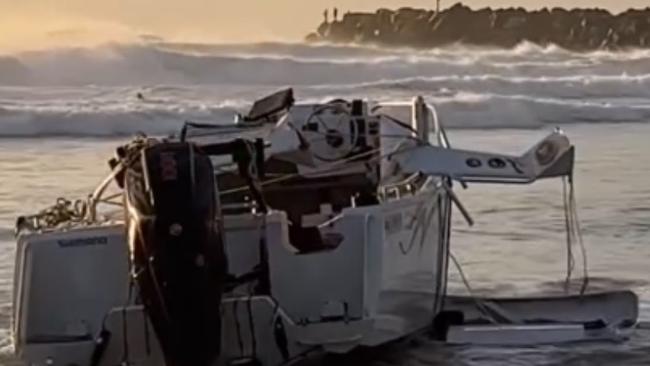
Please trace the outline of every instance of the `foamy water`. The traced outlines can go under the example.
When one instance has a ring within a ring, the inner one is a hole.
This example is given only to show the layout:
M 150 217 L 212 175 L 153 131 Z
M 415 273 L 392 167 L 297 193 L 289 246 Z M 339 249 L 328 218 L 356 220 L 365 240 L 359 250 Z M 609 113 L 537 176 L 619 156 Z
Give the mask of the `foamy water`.
M 348 46 L 281 44 L 246 45 L 116 44 L 90 49 L 62 49 L 0 56 L 0 238 L 0 348 L 4 349 L 0 363 L 14 363 L 9 353 L 9 324 L 14 246 L 12 230 L 16 215 L 33 212 L 51 203 L 59 196 L 82 197 L 102 179 L 114 147 L 138 131 L 156 135 L 176 133 L 185 120 L 228 123 L 236 111 L 244 111 L 255 98 L 286 86 L 295 86 L 298 99 L 325 100 L 332 98 L 408 99 L 419 93 L 437 106 L 454 146 L 520 153 L 559 124 L 578 147 L 576 180 L 579 209 L 588 250 L 594 289 L 632 288 L 642 298 L 642 317 L 650 319 L 650 290 L 648 268 L 650 261 L 650 150 L 650 51 L 576 54 L 553 47 L 541 48 L 526 43 L 510 51 L 453 47 L 431 51 L 387 50 Z M 458 193 L 478 223 L 470 229 L 458 217 L 452 245 L 476 290 L 506 295 L 557 291 L 563 285 L 565 261 L 560 181 L 547 181 L 529 186 L 503 187 L 474 185 Z M 412 345 L 377 353 L 377 364 L 510 365 L 611 365 L 650 365 L 650 335 L 642 332 L 624 344 L 518 348 L 467 348 L 441 347 L 423 339 Z M 464 290 L 452 272 L 452 290 L 461 294 Z M 361 363 L 353 358 L 338 362 Z
M 104 136 L 129 135 L 141 130 L 158 134 L 175 133 L 184 120 L 207 122 L 231 120 L 234 110 L 244 110 L 256 97 L 285 86 L 295 86 L 300 98 L 310 100 L 359 96 L 375 99 L 409 98 L 416 94 L 422 94 L 439 107 L 449 128 L 536 128 L 554 124 L 588 123 L 645 122 L 650 119 L 650 52 L 641 50 L 622 53 L 600 52 L 575 54 L 553 47 L 541 48 L 527 43 L 509 51 L 455 47 L 431 51 L 395 50 L 327 45 L 315 46 L 267 43 L 250 45 L 112 44 L 90 49 L 61 49 L 0 56 L 0 136 Z M 145 96 L 145 102 L 136 98 L 138 91 Z

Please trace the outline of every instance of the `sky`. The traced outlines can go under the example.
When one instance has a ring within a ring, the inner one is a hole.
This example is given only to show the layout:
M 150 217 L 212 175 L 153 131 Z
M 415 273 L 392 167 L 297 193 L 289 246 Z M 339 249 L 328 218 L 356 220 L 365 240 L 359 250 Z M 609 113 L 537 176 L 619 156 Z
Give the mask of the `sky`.
M 436 0 L 228 0 L 0 0 L 0 50 L 29 49 L 83 43 L 103 42 L 108 40 L 127 41 L 143 34 L 153 34 L 167 39 L 206 42 L 246 42 L 272 40 L 300 41 L 321 22 L 323 9 L 336 6 L 341 11 L 373 11 L 380 7 L 397 8 L 406 6 L 422 8 L 433 8 Z M 549 0 L 545 1 L 533 0 L 464 0 L 465 4 L 475 8 L 487 6 L 496 7 L 520 6 L 534 8 L 559 6 L 572 7 L 602 7 L 614 12 L 619 12 L 631 7 L 643 8 L 650 5 L 649 0 Z M 442 8 L 453 5 L 456 1 L 442 0 Z

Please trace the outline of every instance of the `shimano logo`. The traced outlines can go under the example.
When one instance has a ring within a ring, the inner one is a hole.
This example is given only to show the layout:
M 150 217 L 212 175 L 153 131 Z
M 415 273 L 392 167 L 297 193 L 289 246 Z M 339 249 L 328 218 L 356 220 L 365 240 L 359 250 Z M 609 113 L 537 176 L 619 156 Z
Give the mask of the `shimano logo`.
M 109 242 L 107 237 L 90 237 L 88 238 L 79 238 L 67 240 L 59 240 L 57 244 L 61 247 L 77 247 L 84 246 L 101 245 L 105 245 Z

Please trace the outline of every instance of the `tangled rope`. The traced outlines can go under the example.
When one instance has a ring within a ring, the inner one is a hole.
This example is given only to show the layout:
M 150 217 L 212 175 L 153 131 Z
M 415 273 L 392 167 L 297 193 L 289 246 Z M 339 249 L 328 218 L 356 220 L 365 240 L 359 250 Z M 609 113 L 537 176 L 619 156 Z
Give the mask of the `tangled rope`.
M 59 196 L 53 205 L 35 214 L 18 217 L 15 227 L 15 234 L 18 235 L 22 230 L 38 231 L 46 229 L 54 229 L 64 225 L 82 225 L 95 223 L 99 220 L 96 215 L 96 206 L 100 203 L 115 205 L 122 205 L 112 200 L 122 195 L 118 194 L 103 198 L 101 198 L 108 185 L 115 180 L 119 182 L 122 178 L 121 176 L 125 168 L 132 164 L 138 159 L 140 151 L 156 141 L 141 134 L 127 144 L 116 149 L 118 156 L 110 162 L 112 169 L 111 173 L 87 199 L 70 200 Z
M 17 233 L 23 229 L 28 228 L 32 230 L 39 230 L 58 227 L 63 224 L 71 224 L 84 222 L 88 208 L 88 202 L 80 199 L 72 201 L 62 197 L 58 197 L 54 205 L 42 210 L 36 214 L 28 216 L 22 216 L 17 219 L 16 228 Z

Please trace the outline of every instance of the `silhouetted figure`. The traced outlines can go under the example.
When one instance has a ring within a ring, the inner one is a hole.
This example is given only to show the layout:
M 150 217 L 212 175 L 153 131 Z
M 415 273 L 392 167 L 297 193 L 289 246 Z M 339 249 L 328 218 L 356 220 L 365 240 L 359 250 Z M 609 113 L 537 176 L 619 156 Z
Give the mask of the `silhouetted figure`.
M 323 13 L 324 18 L 324 22 L 327 23 L 329 23 L 328 14 L 328 9 L 325 9 Z
M 333 10 L 333 17 L 334 22 L 336 22 L 338 17 L 338 9 L 335 7 Z

